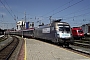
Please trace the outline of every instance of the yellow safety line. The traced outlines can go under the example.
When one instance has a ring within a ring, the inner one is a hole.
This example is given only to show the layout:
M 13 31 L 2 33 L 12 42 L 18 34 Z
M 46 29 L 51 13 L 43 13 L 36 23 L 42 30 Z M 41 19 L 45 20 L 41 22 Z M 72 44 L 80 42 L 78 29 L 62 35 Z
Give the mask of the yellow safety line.
M 26 39 L 24 39 L 25 43 L 25 51 L 24 60 L 26 60 Z

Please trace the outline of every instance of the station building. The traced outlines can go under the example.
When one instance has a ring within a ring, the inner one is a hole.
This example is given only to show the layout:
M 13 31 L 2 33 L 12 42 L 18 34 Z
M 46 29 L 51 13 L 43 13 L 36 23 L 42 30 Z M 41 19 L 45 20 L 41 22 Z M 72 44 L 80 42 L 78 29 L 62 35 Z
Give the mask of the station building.
M 16 30 L 20 30 L 27 29 L 34 27 L 34 22 L 27 22 L 20 20 L 22 21 L 18 21 L 17 23 L 17 27 Z

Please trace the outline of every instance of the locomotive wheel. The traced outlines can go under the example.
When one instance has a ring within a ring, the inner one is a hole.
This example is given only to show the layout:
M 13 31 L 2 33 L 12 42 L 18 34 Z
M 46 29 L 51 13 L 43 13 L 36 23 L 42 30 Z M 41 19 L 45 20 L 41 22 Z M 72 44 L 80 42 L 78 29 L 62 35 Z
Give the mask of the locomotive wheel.
M 69 43 L 65 43 L 65 47 L 69 47 Z
M 59 42 L 58 37 L 54 43 L 55 45 L 59 45 Z
M 63 43 L 58 43 L 59 46 L 63 47 Z

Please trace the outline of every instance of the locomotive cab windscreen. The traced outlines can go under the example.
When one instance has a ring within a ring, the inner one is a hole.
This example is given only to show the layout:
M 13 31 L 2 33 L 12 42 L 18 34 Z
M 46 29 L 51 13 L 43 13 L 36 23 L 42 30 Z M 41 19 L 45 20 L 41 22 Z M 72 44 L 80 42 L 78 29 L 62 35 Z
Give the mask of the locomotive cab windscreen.
M 59 27 L 59 31 L 66 32 L 70 32 L 70 27 L 68 26 L 57 26 Z
M 70 25 L 63 23 L 57 23 L 56 28 L 57 34 L 59 38 L 71 38 L 71 30 L 69 29 L 71 29 L 70 26 Z
M 77 33 L 83 33 L 83 30 L 81 29 L 77 31 L 79 32 Z

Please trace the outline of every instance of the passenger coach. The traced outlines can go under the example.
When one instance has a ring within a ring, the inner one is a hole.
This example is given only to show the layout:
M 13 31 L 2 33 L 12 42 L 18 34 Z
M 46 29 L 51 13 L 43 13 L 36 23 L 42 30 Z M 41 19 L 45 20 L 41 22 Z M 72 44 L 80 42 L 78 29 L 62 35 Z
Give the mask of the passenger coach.
M 34 28 L 30 28 L 28 29 L 21 30 L 15 31 L 6 31 L 6 34 L 15 35 L 19 35 L 20 36 L 33 38 L 34 36 Z

